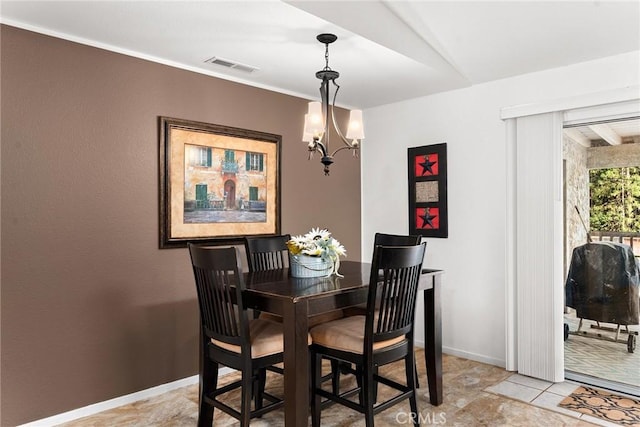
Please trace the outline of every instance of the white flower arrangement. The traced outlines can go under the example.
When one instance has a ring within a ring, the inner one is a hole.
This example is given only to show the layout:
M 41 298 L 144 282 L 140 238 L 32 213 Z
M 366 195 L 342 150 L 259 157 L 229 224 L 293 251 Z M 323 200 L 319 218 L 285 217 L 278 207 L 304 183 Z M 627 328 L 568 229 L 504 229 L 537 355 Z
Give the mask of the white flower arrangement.
M 334 273 L 339 276 L 338 270 L 340 261 L 338 257 L 346 255 L 346 249 L 341 243 L 331 236 L 331 234 L 327 229 L 314 228 L 304 235 L 294 236 L 287 242 L 288 249 L 292 256 L 304 255 L 321 258 L 326 261 L 331 263 L 333 267 L 329 273 L 329 275 Z

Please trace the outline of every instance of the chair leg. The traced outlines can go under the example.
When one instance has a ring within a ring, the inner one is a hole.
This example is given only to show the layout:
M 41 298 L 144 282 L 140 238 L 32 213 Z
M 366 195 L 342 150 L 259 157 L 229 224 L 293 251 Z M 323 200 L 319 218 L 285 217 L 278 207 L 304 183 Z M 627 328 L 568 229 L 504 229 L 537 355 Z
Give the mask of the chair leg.
M 407 386 L 412 388 L 412 393 L 409 399 L 413 422 L 414 426 L 419 426 L 419 418 L 417 406 L 417 399 L 416 394 L 417 372 L 416 368 L 415 357 L 413 353 L 409 352 L 405 358 L 405 367 L 407 379 Z
M 374 380 L 373 381 L 372 387 L 373 391 L 373 403 L 374 405 L 377 401 L 378 389 L 378 382 Z M 378 375 L 379 373 L 379 371 L 378 366 L 375 366 L 373 371 L 374 375 Z
M 321 413 L 321 396 L 316 393 L 316 389 L 320 387 L 322 380 L 322 357 L 312 350 L 310 357 L 312 364 L 311 389 L 311 405 L 312 427 L 320 427 Z
M 359 390 L 358 397 L 361 405 L 364 405 L 365 401 L 364 392 L 363 379 L 364 371 L 361 366 L 355 366 L 357 388 L 358 386 Z
M 362 381 L 361 376 L 358 375 L 356 379 L 357 383 L 357 385 L 360 389 L 359 399 L 361 405 L 364 405 L 364 397 L 362 392 L 364 389 Z M 377 382 L 374 380 L 372 380 L 372 384 L 371 386 L 373 394 L 373 403 L 377 402 L 377 398 L 378 388 Z M 376 375 L 378 375 L 378 368 L 379 367 L 375 366 L 373 372 Z
M 258 370 L 256 378 L 256 382 L 254 390 L 254 395 L 255 409 L 257 410 L 263 408 L 263 399 L 266 381 L 266 369 L 263 368 Z
M 362 381 L 361 396 L 363 397 L 362 404 L 364 408 L 365 424 L 366 427 L 374 427 L 374 417 L 373 408 L 375 400 L 375 383 L 373 377 L 373 370 L 368 368 L 362 367 L 361 374 L 362 372 Z
M 199 404 L 198 427 L 212 427 L 214 412 L 214 407 L 205 401 L 205 396 L 209 393 L 216 390 L 218 377 L 218 364 L 213 362 L 201 354 L 199 382 Z
M 242 373 L 241 386 L 241 406 L 240 415 L 241 413 L 240 426 L 243 427 L 249 427 L 250 423 L 251 409 L 251 402 L 253 395 L 253 377 L 251 369 L 243 369 Z
M 340 362 L 334 359 L 331 359 L 331 372 L 332 390 L 333 394 L 338 395 L 340 388 L 340 375 L 341 373 Z

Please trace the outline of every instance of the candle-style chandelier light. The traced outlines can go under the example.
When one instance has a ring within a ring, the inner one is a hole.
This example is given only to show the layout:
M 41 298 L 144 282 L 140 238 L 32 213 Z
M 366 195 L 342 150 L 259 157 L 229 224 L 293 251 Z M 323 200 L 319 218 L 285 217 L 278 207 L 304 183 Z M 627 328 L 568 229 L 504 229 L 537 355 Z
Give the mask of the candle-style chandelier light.
M 320 88 L 321 102 L 314 101 L 309 103 L 308 112 L 305 116 L 304 129 L 302 140 L 308 143 L 309 159 L 313 158 L 313 153 L 318 152 L 322 155 L 321 162 L 324 166 L 324 174 L 329 176 L 329 169 L 334 160 L 335 154 L 342 150 L 354 150 L 354 156 L 357 156 L 361 141 L 364 137 L 364 133 L 361 110 L 351 110 L 347 132 L 345 137 L 337 124 L 334 112 L 337 93 L 340 87 L 336 82 L 340 72 L 330 69 L 329 64 L 329 56 L 328 45 L 337 40 L 337 35 L 324 33 L 317 36 L 317 40 L 325 45 L 325 67 L 316 73 L 316 77 L 322 81 Z M 330 123 L 331 122 L 343 144 L 331 153 L 329 147 L 330 134 L 329 136 Z M 330 93 L 331 89 L 329 83 L 333 84 L 334 92 L 330 103 Z

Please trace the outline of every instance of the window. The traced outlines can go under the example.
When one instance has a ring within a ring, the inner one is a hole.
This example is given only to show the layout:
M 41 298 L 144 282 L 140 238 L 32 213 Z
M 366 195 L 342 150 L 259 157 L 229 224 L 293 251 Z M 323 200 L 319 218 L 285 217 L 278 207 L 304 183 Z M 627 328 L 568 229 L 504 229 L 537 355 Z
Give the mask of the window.
M 205 184 L 196 184 L 196 200 L 203 201 L 203 200 L 207 200 L 207 185 Z
M 191 166 L 195 166 L 210 167 L 212 162 L 212 151 L 210 147 L 196 146 L 190 146 L 190 162 Z
M 225 162 L 234 162 L 235 160 L 235 151 L 231 150 L 225 150 Z
M 265 156 L 261 153 L 256 153 L 246 152 L 246 171 L 258 171 L 262 172 L 264 167 L 264 162 L 263 157 Z
M 224 173 L 235 174 L 238 172 L 238 164 L 235 160 L 235 150 L 225 150 L 225 155 L 224 162 L 222 162 L 222 170 Z
M 257 201 L 258 199 L 258 187 L 249 187 L 249 200 L 252 201 Z
M 195 188 L 196 190 L 196 208 L 198 209 L 207 208 L 209 207 L 207 193 L 208 189 L 206 184 L 196 184 Z

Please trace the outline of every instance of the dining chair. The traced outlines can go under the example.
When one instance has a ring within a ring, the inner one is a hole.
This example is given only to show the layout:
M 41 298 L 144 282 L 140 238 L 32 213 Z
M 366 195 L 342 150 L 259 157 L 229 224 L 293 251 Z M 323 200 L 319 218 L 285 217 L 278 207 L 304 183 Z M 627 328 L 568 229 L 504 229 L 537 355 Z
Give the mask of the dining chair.
M 376 232 L 374 236 L 374 248 L 377 246 L 411 246 L 420 245 L 422 241 L 422 236 L 418 235 L 401 235 Z M 343 311 L 345 316 L 364 315 L 366 314 L 366 304 L 362 304 L 356 306 L 345 308 Z M 340 378 L 340 373 L 345 373 L 348 371 L 344 364 L 340 364 L 340 371 L 334 376 L 338 377 L 334 380 L 337 384 L 338 389 L 339 388 Z M 416 376 L 417 385 L 419 388 L 419 383 L 417 375 Z
M 237 248 L 215 248 L 199 246 L 189 243 L 189 250 L 195 279 L 200 315 L 200 336 L 199 403 L 198 426 L 212 426 L 214 407 L 219 409 L 239 420 L 241 426 L 249 426 L 250 419 L 258 417 L 283 405 L 283 400 L 264 391 L 266 376 L 266 368 L 283 361 L 283 333 L 282 324 L 262 319 L 249 320 L 243 300 L 243 292 L 245 285 Z M 240 379 L 223 387 L 217 387 L 219 364 L 242 372 Z M 240 410 L 223 402 L 218 398 L 237 388 L 241 389 Z M 252 398 L 254 402 L 254 410 L 250 409 Z M 270 402 L 267 406 L 263 406 L 263 400 Z
M 260 237 L 245 237 L 244 242 L 248 264 L 249 272 L 265 271 L 285 268 L 288 264 L 288 250 L 287 243 L 291 238 L 289 234 L 283 235 Z M 309 327 L 340 318 L 344 316 L 342 310 L 337 310 L 309 317 Z M 331 379 L 334 388 L 339 388 L 339 370 L 336 362 L 332 362 L 331 367 L 331 373 L 324 379 Z M 255 317 L 269 320 L 282 323 L 282 317 L 274 314 L 254 312 Z M 283 372 L 277 367 L 268 369 L 279 372 Z
M 248 267 L 248 271 L 253 272 L 266 271 L 284 269 L 288 264 L 288 250 L 287 243 L 290 239 L 290 235 L 284 235 L 247 237 L 244 238 L 244 243 Z M 261 317 L 270 320 L 281 322 L 281 317 L 267 313 L 261 313 L 254 309 L 253 314 L 255 318 Z
M 402 235 L 382 233 L 377 232 L 374 236 L 374 250 L 376 246 L 411 246 L 420 245 L 421 243 L 422 236 L 416 235 Z M 364 315 L 366 312 L 366 304 L 362 304 L 344 309 L 345 316 L 358 315 Z
M 244 241 L 249 271 L 253 272 L 258 271 L 262 271 L 278 269 L 284 269 L 288 264 L 288 252 L 287 243 L 290 239 L 290 235 L 283 235 L 259 237 L 245 237 Z
M 421 242 L 422 236 L 418 235 L 403 235 L 380 233 L 376 233 L 374 237 L 374 247 L 379 245 L 386 246 L 408 246 L 419 245 Z
M 414 333 L 415 308 L 418 285 L 426 243 L 414 246 L 375 246 L 369 282 L 366 316 L 347 317 L 319 325 L 310 330 L 312 341 L 310 349 L 314 371 L 312 377 L 312 427 L 319 427 L 322 407 L 331 402 L 341 404 L 364 414 L 366 427 L 374 426 L 374 415 L 404 400 L 409 399 L 414 425 L 418 425 L 415 373 Z M 352 373 L 358 378 L 358 387 L 338 394 L 321 389 L 321 363 L 326 358 L 347 362 L 355 366 Z M 404 359 L 405 383 L 401 383 L 387 376 L 383 376 L 377 368 Z M 376 404 L 376 384 L 382 384 L 395 390 L 395 396 Z M 358 392 L 360 398 L 358 402 L 346 398 Z

